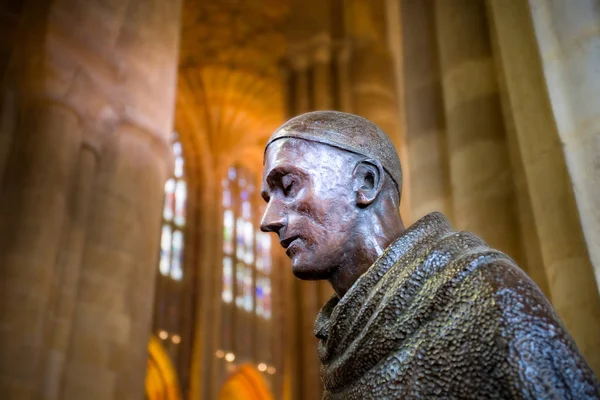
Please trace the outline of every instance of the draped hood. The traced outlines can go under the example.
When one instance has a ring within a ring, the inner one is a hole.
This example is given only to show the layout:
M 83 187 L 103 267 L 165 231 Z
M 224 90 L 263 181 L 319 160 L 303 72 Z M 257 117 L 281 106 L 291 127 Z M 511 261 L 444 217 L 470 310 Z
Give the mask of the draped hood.
M 355 283 L 341 299 L 335 296 L 326 303 L 317 317 L 314 333 L 319 340 L 319 354 L 325 399 L 472 398 L 600 398 L 598 382 L 547 300 L 534 283 L 519 269 L 511 258 L 499 251 L 489 248 L 483 240 L 471 233 L 454 231 L 445 217 L 438 212 L 424 217 L 405 231 Z

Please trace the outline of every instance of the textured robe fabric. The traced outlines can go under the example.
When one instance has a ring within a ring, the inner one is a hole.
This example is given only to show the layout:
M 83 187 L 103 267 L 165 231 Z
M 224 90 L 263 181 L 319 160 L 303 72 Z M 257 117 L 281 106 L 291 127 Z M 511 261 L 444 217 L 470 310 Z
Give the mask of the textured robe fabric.
M 319 353 L 325 399 L 600 399 L 600 385 L 548 301 L 529 277 L 506 255 L 490 248 L 474 234 L 454 231 L 441 213 L 432 213 L 423 218 L 404 232 L 355 283 L 341 300 L 334 296 L 320 311 L 315 324 L 315 334 L 319 340 Z

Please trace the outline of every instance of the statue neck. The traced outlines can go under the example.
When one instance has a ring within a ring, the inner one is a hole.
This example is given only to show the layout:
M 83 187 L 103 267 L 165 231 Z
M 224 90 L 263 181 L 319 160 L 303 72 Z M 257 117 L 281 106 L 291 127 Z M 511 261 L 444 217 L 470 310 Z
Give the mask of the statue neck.
M 366 210 L 360 217 L 355 230 L 349 239 L 351 242 L 350 251 L 346 252 L 344 258 L 338 267 L 329 279 L 332 286 L 338 297 L 341 299 L 361 275 L 365 273 L 376 260 L 405 230 L 402 220 L 397 209 L 388 210 L 388 215 L 384 212 L 374 212 L 370 210 Z

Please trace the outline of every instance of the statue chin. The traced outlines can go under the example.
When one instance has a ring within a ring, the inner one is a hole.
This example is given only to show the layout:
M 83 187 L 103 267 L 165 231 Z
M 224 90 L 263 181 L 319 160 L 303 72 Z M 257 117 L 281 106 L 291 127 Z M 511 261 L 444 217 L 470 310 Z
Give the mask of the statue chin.
M 304 280 L 328 280 L 333 272 L 330 267 L 321 266 L 309 263 L 302 262 L 296 259 L 292 259 L 292 271 L 294 275 L 299 279 Z

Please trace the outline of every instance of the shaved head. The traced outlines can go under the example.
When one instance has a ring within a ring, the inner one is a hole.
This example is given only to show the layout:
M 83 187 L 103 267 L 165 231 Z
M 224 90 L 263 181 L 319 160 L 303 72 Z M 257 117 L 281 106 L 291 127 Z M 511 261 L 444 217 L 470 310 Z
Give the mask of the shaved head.
M 340 298 L 362 274 L 404 230 L 399 208 L 402 177 L 399 158 L 391 141 L 376 125 L 365 119 L 354 115 L 331 111 L 319 111 L 300 115 L 283 124 L 272 136 L 266 145 L 261 193 L 267 204 L 261 223 L 261 230 L 277 233 L 281 244 L 292 261 L 292 271 L 300 279 L 327 279 Z
M 399 157 L 393 144 L 387 135 L 372 122 L 364 118 L 351 114 L 335 111 L 316 111 L 303 114 L 291 119 L 278 128 L 268 141 L 265 151 L 273 141 L 285 138 L 296 138 L 316 142 L 334 147 L 377 160 L 394 183 L 399 197 L 401 193 L 402 181 L 402 172 Z

